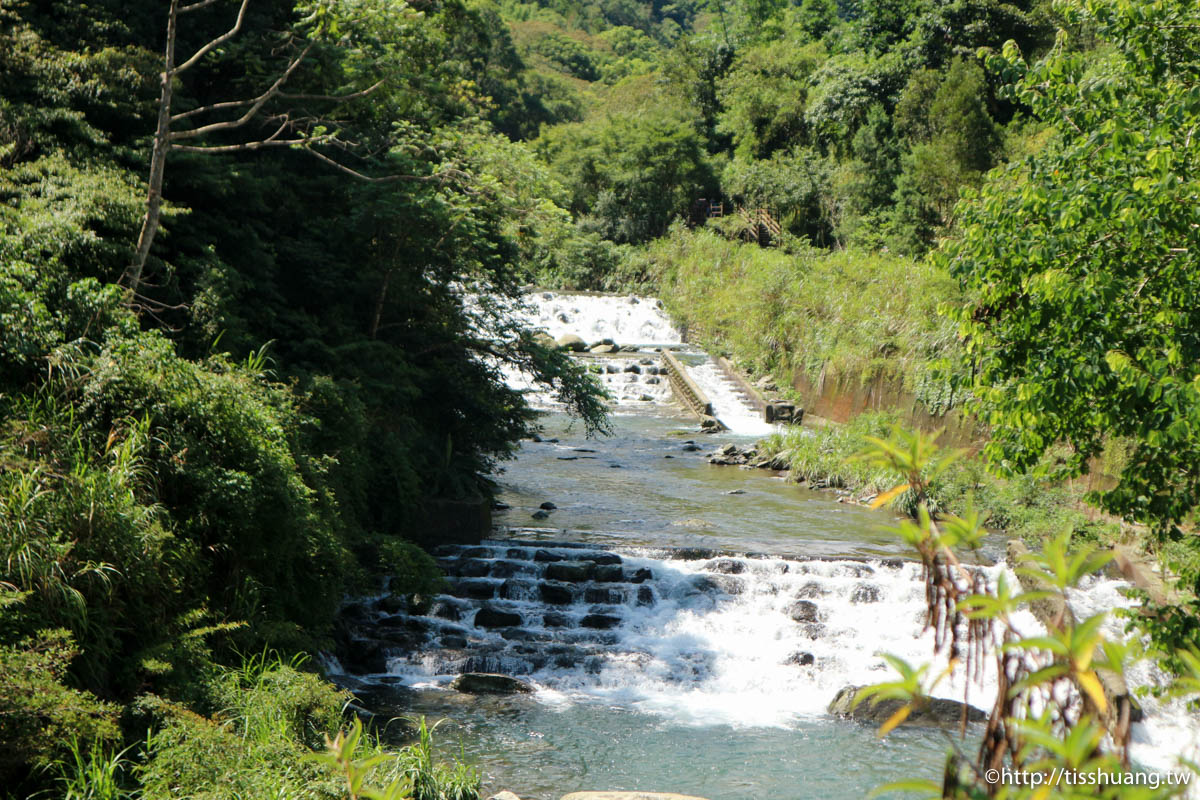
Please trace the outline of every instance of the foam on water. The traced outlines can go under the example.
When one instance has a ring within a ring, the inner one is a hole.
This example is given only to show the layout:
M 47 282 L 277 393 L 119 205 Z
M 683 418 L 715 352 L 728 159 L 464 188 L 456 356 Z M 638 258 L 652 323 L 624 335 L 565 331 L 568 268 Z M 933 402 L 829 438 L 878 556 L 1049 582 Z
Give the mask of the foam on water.
M 590 344 L 604 338 L 611 338 L 619 344 L 631 344 L 643 346 L 678 344 L 682 342 L 681 334 L 673 325 L 663 309 L 660 301 L 650 297 L 582 294 L 541 291 L 526 295 L 526 308 L 514 312 L 514 316 L 531 328 L 544 330 L 556 339 L 568 333 L 578 335 Z
M 930 660 L 933 633 L 923 630 L 924 589 L 917 564 L 895 560 L 802 560 L 762 557 L 675 558 L 647 549 L 621 551 L 620 575 L 572 584 L 547 578 L 547 558 L 583 563 L 603 551 L 494 541 L 442 561 L 452 575 L 453 593 L 438 599 L 458 620 L 434 616 L 390 618 L 426 633 L 428 643 L 414 653 L 397 654 L 389 663 L 389 678 L 414 686 L 445 686 L 458 672 L 483 671 L 519 675 L 536 686 L 539 701 L 558 707 L 591 702 L 652 714 L 679 725 L 786 728 L 824 714 L 831 699 L 841 687 L 883 681 L 892 674 L 879 653 L 890 653 L 917 665 Z M 1145 699 L 1146 720 L 1133 727 L 1133 759 L 1145 766 L 1166 771 L 1200 748 L 1200 725 L 1182 706 Z M 1084 617 L 1098 609 L 1129 604 L 1120 581 L 1094 580 L 1071 597 L 1076 613 Z M 519 615 L 520 623 L 500 630 L 474 626 L 474 615 L 483 607 Z M 994 704 L 994 671 L 988 658 L 982 685 L 970 684 L 970 704 L 986 710 Z M 933 695 L 961 700 L 967 679 L 961 668 L 933 691 Z M 1162 680 L 1153 667 L 1141 666 L 1130 675 L 1131 685 L 1155 685 Z M 792 615 L 797 599 L 815 604 L 815 620 L 796 621 Z M 1025 634 L 1041 631 L 1033 616 L 1023 611 L 1012 621 Z M 600 614 L 616 620 L 610 629 L 590 628 L 584 617 Z M 540 587 L 549 583 L 571 596 L 549 604 Z M 993 584 L 1006 566 L 981 568 Z M 1122 636 L 1120 621 L 1112 620 L 1107 633 Z M 461 637 L 451 648 L 442 643 L 445 636 Z M 935 663 L 929 674 L 939 674 L 946 664 Z
M 736 386 L 711 358 L 701 365 L 687 368 L 690 375 L 712 403 L 714 414 L 732 433 L 756 436 L 765 436 L 775 432 L 778 426 L 765 422 L 761 413 L 747 402 L 738 391 Z

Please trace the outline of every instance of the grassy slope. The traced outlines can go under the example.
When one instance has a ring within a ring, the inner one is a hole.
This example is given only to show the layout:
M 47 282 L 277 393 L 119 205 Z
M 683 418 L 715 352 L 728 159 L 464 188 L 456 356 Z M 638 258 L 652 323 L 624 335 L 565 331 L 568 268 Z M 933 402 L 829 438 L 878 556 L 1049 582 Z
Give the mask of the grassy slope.
M 740 365 L 755 373 L 772 373 L 783 383 L 795 371 L 816 379 L 821 373 L 857 376 L 865 382 L 877 377 L 901 378 L 908 385 L 929 373 L 932 362 L 949 354 L 954 346 L 953 325 L 937 314 L 938 303 L 956 300 L 957 292 L 953 280 L 925 263 L 891 255 L 798 248 L 794 253 L 731 241 L 710 230 L 688 231 L 676 228 L 671 235 L 650 244 L 647 255 L 656 270 L 662 299 L 675 319 L 687 327 L 690 336 L 731 354 Z

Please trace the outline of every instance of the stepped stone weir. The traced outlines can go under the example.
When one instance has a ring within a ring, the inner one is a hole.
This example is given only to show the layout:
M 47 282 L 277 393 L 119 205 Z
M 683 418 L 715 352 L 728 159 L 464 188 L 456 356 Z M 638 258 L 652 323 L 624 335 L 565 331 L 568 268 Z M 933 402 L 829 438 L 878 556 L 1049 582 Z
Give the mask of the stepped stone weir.
M 705 431 L 727 430 L 741 434 L 762 435 L 775 431 L 774 425 L 764 420 L 764 410 L 729 371 L 694 345 L 686 344 L 657 299 L 601 293 L 534 290 L 525 294 L 523 306 L 512 309 L 513 317 L 536 332 L 546 346 L 566 348 L 594 374 L 618 406 L 684 406 L 701 418 Z M 553 397 L 538 388 L 523 374 L 510 368 L 505 372 L 508 385 L 525 391 L 534 407 L 553 409 L 562 407 Z M 563 462 L 588 457 L 571 454 L 559 457 Z
M 863 626 L 896 629 L 871 608 L 887 602 L 892 613 L 905 608 L 915 630 L 920 612 L 916 565 L 898 560 L 805 559 L 694 548 L 607 549 L 580 543 L 496 539 L 471 546 L 445 545 L 434 552 L 447 577 L 447 592 L 421 604 L 386 596 L 348 606 L 343 616 L 343 665 L 366 680 L 436 685 L 476 693 L 549 689 L 575 693 L 648 692 L 654 694 L 745 694 L 747 680 L 760 701 L 825 693 L 821 706 L 846 683 L 846 667 L 879 659 L 863 654 Z M 506 684 L 504 676 L 525 682 Z

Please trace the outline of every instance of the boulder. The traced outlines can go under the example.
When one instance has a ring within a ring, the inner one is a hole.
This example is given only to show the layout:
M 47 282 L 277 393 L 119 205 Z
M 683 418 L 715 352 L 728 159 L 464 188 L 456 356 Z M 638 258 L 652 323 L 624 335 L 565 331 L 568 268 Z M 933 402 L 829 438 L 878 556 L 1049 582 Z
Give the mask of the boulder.
M 813 654 L 805 651 L 797 651 L 789 656 L 785 661 L 786 664 L 791 664 L 801 666 L 813 665 L 815 662 L 815 658 Z
M 487 606 L 483 606 L 476 612 L 473 623 L 477 627 L 490 628 L 511 627 L 520 625 L 522 621 L 520 615 Z
M 878 586 L 874 584 L 866 583 L 856 586 L 851 595 L 850 602 L 854 604 L 879 602 L 881 594 Z
M 565 334 L 557 339 L 556 343 L 559 348 L 573 352 L 585 352 L 588 348 L 587 343 L 580 337 L 574 334 Z
M 551 580 L 571 582 L 581 582 L 589 580 L 592 576 L 595 565 L 591 562 L 564 562 L 550 563 L 546 568 L 545 577 Z
M 723 575 L 719 574 L 710 577 L 716 585 L 723 593 L 730 595 L 739 595 L 744 593 L 746 586 L 745 579 L 730 575 Z
M 472 694 L 500 694 L 529 693 L 533 691 L 533 687 L 524 682 L 506 675 L 491 673 L 477 673 L 473 672 L 459 675 L 450 683 L 450 688 L 460 692 Z
M 676 584 L 671 591 L 671 596 L 678 600 L 687 600 L 701 596 L 715 597 L 721 593 L 722 589 L 713 576 L 697 574 L 688 576 Z
M 544 331 L 537 331 L 533 336 L 533 341 L 540 346 L 544 348 L 551 349 L 558 347 L 558 343 L 554 338 Z
M 525 569 L 524 565 L 516 561 L 502 560 L 498 560 L 491 563 L 490 576 L 497 578 L 508 578 L 523 572 Z
M 443 619 L 458 621 L 461 617 L 461 612 L 457 605 L 445 600 L 438 600 L 433 605 L 431 609 L 431 615 Z
M 819 616 L 818 609 L 815 603 L 807 600 L 798 600 L 785 608 L 785 612 L 793 621 L 804 623 L 811 623 L 819 621 Z
M 653 590 L 647 586 L 639 586 L 637 593 L 637 606 L 653 606 L 656 602 Z
M 556 612 L 548 612 L 543 615 L 543 625 L 547 628 L 562 628 L 570 626 L 570 619 L 564 614 Z
M 568 585 L 560 583 L 541 583 L 538 588 L 540 596 L 543 602 L 554 605 L 570 605 L 574 600 L 573 593 Z
M 505 790 L 491 796 L 486 800 L 522 800 L 516 795 L 509 791 Z
M 606 614 L 597 613 L 587 615 L 579 622 L 582 627 L 600 630 L 607 630 L 615 627 L 620 624 L 621 618 L 617 616 Z
M 589 352 L 596 354 L 611 354 L 619 351 L 619 347 L 612 344 L 599 344 L 590 348 Z
M 730 558 L 721 558 L 712 560 L 703 567 L 707 571 L 730 575 L 744 573 L 746 570 L 746 564 L 742 561 Z
M 623 373 L 640 374 L 641 372 L 641 367 L 636 364 L 627 364 L 623 369 Z
M 546 501 L 539 505 L 540 509 L 549 511 L 556 510 L 557 506 L 552 502 Z
M 620 589 L 616 589 L 604 587 L 588 587 L 584 593 L 584 602 L 589 604 L 608 605 L 616 605 L 623 604 L 625 600 L 624 592 Z
M 546 563 L 553 562 L 557 562 L 565 560 L 565 556 L 542 549 L 540 549 L 535 552 L 533 559 L 536 562 Z
M 597 582 L 622 582 L 625 580 L 624 571 L 622 567 L 618 565 L 602 565 L 596 567 L 594 571 L 594 580 Z
M 531 518 L 537 520 L 543 520 L 548 519 L 550 515 L 548 511 L 540 509 L 531 514 Z
M 408 603 L 406 598 L 395 594 L 391 594 L 379 599 L 377 606 L 380 611 L 389 614 L 397 614 L 408 610 Z
M 623 563 L 622 558 L 618 555 L 614 553 L 598 553 L 588 556 L 588 559 L 598 565 L 617 565 Z
M 455 573 L 461 577 L 474 578 L 485 577 L 491 572 L 492 564 L 490 561 L 475 559 L 463 560 L 458 563 L 455 568 Z
M 876 703 L 871 699 L 864 700 L 855 707 L 855 701 L 864 686 L 846 686 L 837 693 L 828 707 L 828 712 L 839 717 L 875 723 L 882 723 L 891 717 L 903 704 L 899 699 L 885 699 Z M 906 723 L 939 726 L 960 724 L 964 708 L 968 721 L 977 722 L 985 720 L 988 715 L 983 711 L 955 700 L 935 698 L 914 709 L 907 718 Z
M 809 581 L 803 585 L 797 593 L 796 597 L 803 599 L 812 599 L 824 596 L 828 594 L 828 590 L 815 581 Z
M 494 596 L 497 586 L 492 581 L 478 579 L 474 580 L 462 580 L 451 585 L 451 591 L 454 596 L 480 600 L 490 599 Z
M 653 579 L 653 572 L 648 568 L 642 567 L 633 572 L 629 579 L 629 583 L 640 584 L 645 582 L 645 581 Z

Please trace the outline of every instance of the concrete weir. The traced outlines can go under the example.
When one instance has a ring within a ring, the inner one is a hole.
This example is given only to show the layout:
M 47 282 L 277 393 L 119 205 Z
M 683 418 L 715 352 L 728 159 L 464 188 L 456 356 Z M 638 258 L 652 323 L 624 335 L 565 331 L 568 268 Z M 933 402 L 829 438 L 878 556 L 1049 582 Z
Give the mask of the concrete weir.
M 669 383 L 676 397 L 708 427 L 723 430 L 728 429 L 714 416 L 712 402 L 690 376 L 684 366 L 675 355 L 665 349 L 662 354 L 668 373 Z

